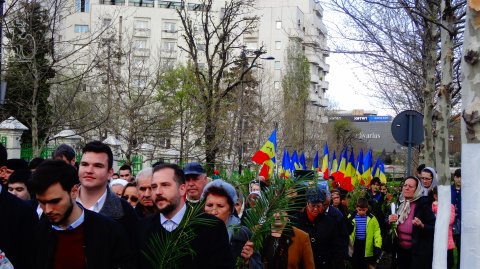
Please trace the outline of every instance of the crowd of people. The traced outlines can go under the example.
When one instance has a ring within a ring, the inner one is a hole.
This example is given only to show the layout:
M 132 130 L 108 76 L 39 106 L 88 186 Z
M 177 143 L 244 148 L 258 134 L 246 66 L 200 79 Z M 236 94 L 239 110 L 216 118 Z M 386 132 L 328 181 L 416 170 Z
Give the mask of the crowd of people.
M 285 209 L 276 211 L 268 233 L 259 248 L 252 241 L 252 232 L 242 220 L 270 183 L 263 177 L 252 179 L 245 194 L 223 179 L 210 179 L 200 163 L 188 163 L 182 168 L 175 164 L 159 163 L 144 169 L 134 176 L 130 166 L 122 165 L 117 174 L 113 169 L 113 154 L 108 145 L 98 141 L 91 141 L 83 147 L 81 160 L 76 165 L 74 149 L 67 145 L 58 146 L 51 159 L 35 158 L 28 163 L 21 159 L 8 159 L 6 149 L 0 145 L 0 268 L 28 269 L 33 268 L 75 269 L 92 268 L 158 268 L 156 257 L 174 261 L 164 268 L 235 268 L 240 263 L 246 268 L 379 268 L 379 262 L 386 253 L 391 253 L 392 261 L 386 268 L 431 268 L 432 261 L 435 218 L 438 206 L 436 171 L 430 167 L 419 167 L 418 175 L 407 177 L 403 183 L 394 212 L 391 208 L 386 186 L 377 177 L 371 180 L 368 190 L 352 202 L 355 210 L 348 210 L 349 194 L 333 185 L 331 189 L 319 187 L 315 184 L 306 189 L 300 210 Z M 452 268 L 454 259 L 453 249 L 460 253 L 461 173 L 458 169 L 454 174 L 448 252 L 448 268 Z M 185 236 L 175 232 L 185 227 L 185 222 L 190 222 L 191 230 L 185 231 L 188 245 L 181 245 L 171 253 L 157 253 L 162 249 L 153 247 L 174 236 Z

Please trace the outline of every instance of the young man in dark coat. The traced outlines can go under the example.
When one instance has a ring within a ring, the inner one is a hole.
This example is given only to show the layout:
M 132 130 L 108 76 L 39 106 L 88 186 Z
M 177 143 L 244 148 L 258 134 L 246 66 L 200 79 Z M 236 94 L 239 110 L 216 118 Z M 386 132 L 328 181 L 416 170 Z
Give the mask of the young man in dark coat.
M 34 244 L 36 253 L 34 268 L 40 269 L 57 268 L 81 269 L 92 268 L 136 268 L 135 260 L 131 253 L 127 235 L 120 224 L 101 215 L 83 208 L 75 202 L 78 189 L 74 187 L 77 180 L 77 172 L 74 167 L 59 160 L 50 160 L 41 164 L 33 175 L 32 182 L 32 188 L 41 207 L 46 217 L 41 219 L 36 228 Z
M 116 196 L 108 187 L 108 181 L 113 173 L 113 154 L 109 146 L 99 141 L 92 141 L 85 145 L 82 151 L 83 154 L 80 163 L 78 173 L 81 186 L 76 201 L 80 203 L 84 208 L 108 217 L 120 223 L 128 233 L 132 246 L 136 239 L 136 231 L 138 222 L 138 218 L 133 208 L 127 201 Z
M 0 183 L 0 251 L 5 253 L 5 255 L 13 265 L 15 269 L 28 269 L 32 268 L 31 260 L 32 248 L 30 243 L 33 236 L 34 227 L 37 220 L 37 218 L 34 210 L 25 202 L 8 192 L 7 186 Z M 6 169 L 7 152 L 4 146 L 0 143 L 0 174 L 4 173 Z
M 148 258 L 154 256 L 158 250 L 151 246 L 152 237 L 156 236 L 162 242 L 168 236 L 176 237 L 180 228 L 185 226 L 186 220 L 190 221 L 189 227 L 192 227 L 192 237 L 186 249 L 179 250 L 177 254 L 183 255 L 176 263 L 167 266 L 179 268 L 233 268 L 234 264 L 231 255 L 229 245 L 228 235 L 225 224 L 219 219 L 204 213 L 195 216 L 191 219 L 188 218 L 194 208 L 186 205 L 185 200 L 186 189 L 185 176 L 181 168 L 173 164 L 160 164 L 154 167 L 152 182 L 152 188 L 154 201 L 160 212 L 141 220 L 139 245 L 141 249 L 141 268 L 155 268 Z M 189 249 L 194 253 L 188 253 Z M 208 222 L 208 224 L 198 222 Z M 169 253 L 170 256 L 175 253 Z

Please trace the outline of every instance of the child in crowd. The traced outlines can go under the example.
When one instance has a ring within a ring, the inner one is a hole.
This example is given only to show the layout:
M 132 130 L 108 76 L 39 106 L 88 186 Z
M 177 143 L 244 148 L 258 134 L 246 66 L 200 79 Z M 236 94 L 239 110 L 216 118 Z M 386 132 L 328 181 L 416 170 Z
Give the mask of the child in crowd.
M 349 219 L 352 223 L 353 230 L 350 236 L 350 245 L 353 246 L 352 261 L 352 268 L 365 269 L 376 263 L 376 258 L 381 254 L 382 240 L 380 227 L 376 218 L 372 214 L 368 213 L 368 200 L 362 197 L 357 200 L 356 207 L 356 211 L 349 216 Z

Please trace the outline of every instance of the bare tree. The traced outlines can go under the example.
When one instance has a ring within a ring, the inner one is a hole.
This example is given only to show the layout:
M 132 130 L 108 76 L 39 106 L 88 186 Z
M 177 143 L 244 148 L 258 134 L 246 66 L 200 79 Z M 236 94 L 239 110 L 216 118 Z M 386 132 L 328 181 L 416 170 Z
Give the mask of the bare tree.
M 215 0 L 200 0 L 195 12 L 190 9 L 186 2 L 182 1 L 183 8 L 177 10 L 183 27 L 182 36 L 185 42 L 185 46 L 179 45 L 180 49 L 187 53 L 194 69 L 196 83 L 200 88 L 200 93 L 197 100 L 203 111 L 204 121 L 205 157 L 209 169 L 213 169 L 222 140 L 225 136 L 220 124 L 222 115 L 218 112 L 225 110 L 225 101 L 229 102 L 227 97 L 238 90 L 238 85 L 245 81 L 247 73 L 254 67 L 257 60 L 262 54 L 261 50 L 250 58 L 248 64 L 238 76 L 224 76 L 232 68 L 241 64 L 240 49 L 243 44 L 241 38 L 244 33 L 254 30 L 258 17 L 252 16 L 250 10 L 255 1 L 249 0 L 245 1 L 239 0 L 226 1 L 223 6 L 214 6 Z

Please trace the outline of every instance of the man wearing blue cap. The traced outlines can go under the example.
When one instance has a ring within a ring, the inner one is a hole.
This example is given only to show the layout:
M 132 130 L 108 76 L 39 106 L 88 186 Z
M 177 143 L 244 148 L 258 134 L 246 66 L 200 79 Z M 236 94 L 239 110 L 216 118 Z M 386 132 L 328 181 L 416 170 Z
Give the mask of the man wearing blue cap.
M 199 163 L 195 162 L 191 162 L 186 164 L 183 170 L 186 178 L 186 182 L 187 192 L 186 197 L 187 201 L 191 204 L 195 204 L 199 202 L 202 193 L 205 186 L 208 182 L 208 178 L 204 169 Z

